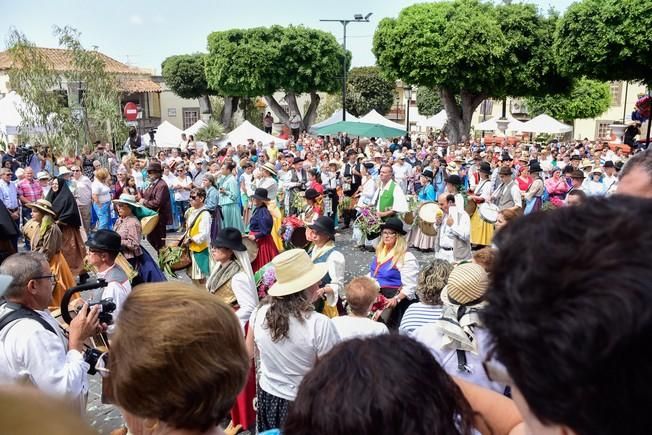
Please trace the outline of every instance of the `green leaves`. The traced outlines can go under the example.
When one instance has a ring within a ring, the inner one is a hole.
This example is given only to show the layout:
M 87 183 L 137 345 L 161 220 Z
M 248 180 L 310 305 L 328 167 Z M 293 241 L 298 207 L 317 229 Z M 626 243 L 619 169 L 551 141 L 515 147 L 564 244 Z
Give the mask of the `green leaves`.
M 436 89 L 432 89 L 425 87 L 419 87 L 416 96 L 416 102 L 419 114 L 426 116 L 432 116 L 439 112 L 444 108 L 439 93 Z
M 569 95 L 549 95 L 542 97 L 534 97 L 526 98 L 527 105 L 530 113 L 534 116 L 545 113 L 557 119 L 561 119 L 567 121 L 572 121 L 576 119 L 591 118 L 598 116 L 609 108 L 611 100 L 610 83 L 596 81 L 582 78 L 576 81 Z
M 206 78 L 204 68 L 205 54 L 196 54 L 171 56 L 165 59 L 162 64 L 162 75 L 166 84 L 175 93 L 183 98 L 198 98 L 216 93 L 209 88 Z
M 348 76 L 347 85 L 347 110 L 356 117 L 362 116 L 374 109 L 382 114 L 387 113 L 393 104 L 395 83 L 393 80 L 389 80 L 381 75 L 379 67 L 359 67 L 351 70 Z

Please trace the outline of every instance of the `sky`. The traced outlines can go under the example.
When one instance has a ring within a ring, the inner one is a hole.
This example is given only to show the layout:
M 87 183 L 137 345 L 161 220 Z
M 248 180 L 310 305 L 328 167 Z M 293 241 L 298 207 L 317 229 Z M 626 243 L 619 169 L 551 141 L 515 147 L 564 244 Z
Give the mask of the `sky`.
M 0 0 L 0 46 L 5 50 L 9 33 L 15 28 L 40 47 L 58 48 L 57 40 L 53 35 L 53 26 L 70 26 L 81 32 L 81 42 L 87 49 L 96 46 L 101 52 L 129 65 L 151 69 L 159 73 L 162 61 L 170 55 L 207 52 L 207 35 L 214 31 L 262 26 L 298 24 L 331 32 L 342 43 L 342 24 L 321 22 L 320 19 L 347 19 L 358 13 L 362 14 L 373 13 L 369 23 L 351 23 L 347 30 L 347 47 L 353 54 L 352 66 L 374 65 L 375 59 L 371 51 L 373 35 L 379 21 L 385 17 L 396 17 L 402 8 L 420 2 L 413 0 L 280 0 L 263 2 L 259 0 L 196 0 L 192 1 L 174 0 Z M 545 13 L 551 6 L 562 13 L 573 0 L 531 0 Z

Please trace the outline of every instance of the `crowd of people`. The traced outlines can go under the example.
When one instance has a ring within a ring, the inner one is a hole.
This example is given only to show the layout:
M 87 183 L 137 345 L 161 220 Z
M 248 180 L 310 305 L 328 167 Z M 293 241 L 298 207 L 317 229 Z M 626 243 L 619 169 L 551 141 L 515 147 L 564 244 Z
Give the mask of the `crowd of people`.
M 629 157 L 598 142 L 486 145 L 472 140 L 454 145 L 433 137 L 358 140 L 347 137 L 314 137 L 298 133 L 283 146 L 253 142 L 211 148 L 188 141 L 145 158 L 131 152 L 120 157 L 101 142 L 76 157 L 53 157 L 46 146 L 35 150 L 33 157 L 21 159 L 12 143 L 3 154 L 0 185 L 1 277 L 4 304 L 0 305 L 0 381 L 32 384 L 47 394 L 61 397 L 84 413 L 89 370 L 105 374 L 112 403 L 118 406 L 131 433 L 223 433 L 219 425 L 230 421 L 229 434 L 242 429 L 271 434 L 395 434 L 525 434 L 645 433 L 645 426 L 635 412 L 646 402 L 649 370 L 622 370 L 616 364 L 641 355 L 639 344 L 651 327 L 648 267 L 652 245 L 647 221 L 652 211 L 652 152 L 642 150 Z M 86 271 L 107 282 L 92 297 L 73 301 L 76 313 L 65 335 L 48 308 L 59 308 L 64 292 Z M 367 274 L 345 282 L 346 258 L 336 240 L 351 238 L 358 249 L 373 251 Z M 171 241 L 186 249 L 188 284 L 164 275 L 160 259 Z M 83 357 L 85 343 L 99 332 L 109 338 L 110 350 L 101 367 Z M 98 304 L 88 310 L 88 302 L 111 299 L 115 305 L 110 325 L 101 321 Z

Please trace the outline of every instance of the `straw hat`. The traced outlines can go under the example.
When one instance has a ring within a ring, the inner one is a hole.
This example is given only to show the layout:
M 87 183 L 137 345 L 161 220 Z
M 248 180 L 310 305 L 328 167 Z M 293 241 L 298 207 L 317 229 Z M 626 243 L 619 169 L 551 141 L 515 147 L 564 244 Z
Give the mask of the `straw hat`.
M 272 265 L 275 271 L 277 281 L 269 289 L 268 294 L 275 297 L 285 296 L 297 293 L 319 282 L 325 276 L 328 271 L 328 267 L 327 263 L 313 264 L 305 250 L 301 249 L 292 249 L 283 252 L 275 257 L 272 261 Z
M 48 172 L 46 171 L 41 171 L 37 173 L 37 177 L 35 177 L 39 180 L 48 180 L 51 178 Z
M 454 161 L 447 164 L 447 171 L 450 173 L 455 173 L 459 171 L 459 166 Z
M 594 165 L 592 163 L 589 159 L 584 159 L 583 161 L 582 159 L 581 166 L 583 168 L 590 168 Z
M 267 162 L 260 168 L 270 173 L 271 175 L 276 176 L 277 174 L 277 172 L 275 166 L 269 162 Z
M 454 268 L 449 275 L 448 282 L 442 292 L 442 299 L 446 299 L 455 304 L 464 305 L 476 302 L 483 297 L 488 287 L 489 281 L 487 273 L 482 266 L 474 263 L 461 263 Z
M 59 174 L 60 176 L 73 173 L 65 166 L 62 166 L 58 168 Z
M 40 199 L 32 203 L 28 203 L 27 206 L 28 207 L 32 209 L 36 209 L 44 213 L 50 214 L 51 216 L 56 217 L 56 213 L 52 210 L 52 205 L 49 201 L 42 199 Z

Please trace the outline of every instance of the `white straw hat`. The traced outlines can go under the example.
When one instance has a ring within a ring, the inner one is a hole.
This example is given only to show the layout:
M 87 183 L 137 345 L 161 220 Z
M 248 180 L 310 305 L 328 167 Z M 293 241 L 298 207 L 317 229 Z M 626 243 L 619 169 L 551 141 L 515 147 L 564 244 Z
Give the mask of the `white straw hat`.
M 470 303 L 474 303 L 483 297 L 488 287 L 489 282 L 487 273 L 482 266 L 474 263 L 462 263 L 454 267 L 449 276 L 447 284 L 442 291 L 442 300 L 450 300 L 453 304 L 465 305 Z
M 275 257 L 272 261 L 276 276 L 277 281 L 269 289 L 268 294 L 275 297 L 285 296 L 300 292 L 320 281 L 325 276 L 328 271 L 328 267 L 327 263 L 313 264 L 307 253 L 302 249 L 292 249 L 283 252 Z

